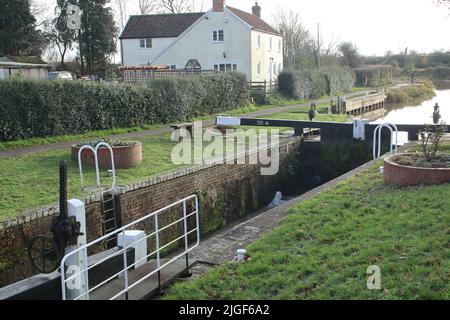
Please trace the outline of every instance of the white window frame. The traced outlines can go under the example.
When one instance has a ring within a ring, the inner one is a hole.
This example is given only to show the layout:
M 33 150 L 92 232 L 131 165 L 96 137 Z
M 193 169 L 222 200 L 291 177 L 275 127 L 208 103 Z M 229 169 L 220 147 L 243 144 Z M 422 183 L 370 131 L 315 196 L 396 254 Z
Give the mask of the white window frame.
M 227 61 L 225 62 L 217 62 L 213 64 L 213 68 L 215 71 L 226 72 L 231 72 L 238 71 L 238 63 L 234 62 Z M 227 69 L 227 65 L 230 65 L 230 69 L 228 71 Z M 221 69 L 221 65 L 223 65 L 223 70 Z
M 220 28 L 219 28 L 212 30 L 212 42 L 215 43 L 221 43 L 225 42 L 225 30 Z M 220 34 L 222 31 L 222 40 L 220 40 Z
M 139 39 L 139 48 L 142 50 L 151 49 L 153 46 L 153 42 L 152 38 L 146 38 L 142 39 Z M 144 46 L 141 45 L 144 44 Z M 149 45 L 150 42 L 150 47 Z

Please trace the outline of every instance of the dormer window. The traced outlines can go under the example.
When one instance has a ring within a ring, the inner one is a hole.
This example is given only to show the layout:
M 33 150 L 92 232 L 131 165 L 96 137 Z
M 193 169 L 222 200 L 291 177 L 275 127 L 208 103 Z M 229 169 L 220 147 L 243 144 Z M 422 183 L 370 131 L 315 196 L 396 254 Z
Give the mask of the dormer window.
M 146 38 L 148 39 L 140 39 L 140 48 L 143 49 L 148 49 L 152 48 L 152 39 L 150 38 Z
M 213 42 L 224 42 L 224 30 L 222 29 L 218 29 L 220 30 L 214 30 L 213 33 Z

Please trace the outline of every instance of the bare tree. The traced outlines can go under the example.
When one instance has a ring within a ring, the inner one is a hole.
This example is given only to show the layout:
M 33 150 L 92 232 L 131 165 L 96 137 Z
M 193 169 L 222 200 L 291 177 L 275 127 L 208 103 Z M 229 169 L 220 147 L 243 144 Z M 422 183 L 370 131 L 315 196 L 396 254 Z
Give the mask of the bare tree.
M 157 9 L 159 0 L 139 0 L 139 8 L 140 12 L 142 15 L 147 14 L 149 14 L 153 12 Z
M 339 50 L 341 54 L 344 66 L 357 67 L 360 63 L 360 57 L 358 47 L 354 44 L 350 42 L 344 42 L 339 45 Z
M 31 0 L 30 3 L 30 10 L 31 14 L 35 17 L 36 21 L 36 27 L 42 27 L 52 19 L 49 17 L 50 7 L 49 5 L 38 1 L 39 0 Z
M 173 13 L 183 13 L 188 12 L 192 10 L 192 5 L 189 0 L 159 0 L 159 9 L 162 11 Z
M 310 52 L 312 39 L 308 30 L 304 27 L 299 14 L 292 11 L 286 12 L 280 9 L 279 9 L 277 14 L 275 15 L 275 19 L 278 31 L 283 34 L 284 40 L 283 52 L 285 65 L 288 68 L 295 68 L 299 67 L 303 60 L 307 58 Z
M 125 0 L 114 0 L 113 5 L 113 10 L 120 23 L 121 28 L 123 29 L 125 25 L 127 18 L 127 1 Z
M 446 6 L 450 11 L 450 0 L 436 0 L 436 2 L 440 5 Z

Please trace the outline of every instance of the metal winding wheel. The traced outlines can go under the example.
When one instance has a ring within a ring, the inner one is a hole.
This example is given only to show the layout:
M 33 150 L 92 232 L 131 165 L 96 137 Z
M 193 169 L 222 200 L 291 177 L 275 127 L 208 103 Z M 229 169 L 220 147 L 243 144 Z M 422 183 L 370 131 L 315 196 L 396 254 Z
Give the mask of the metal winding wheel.
M 38 236 L 33 238 L 29 245 L 28 250 L 28 257 L 31 264 L 38 272 L 47 274 L 55 271 L 58 269 L 61 259 L 59 251 L 57 246 L 54 240 L 48 237 L 44 236 Z

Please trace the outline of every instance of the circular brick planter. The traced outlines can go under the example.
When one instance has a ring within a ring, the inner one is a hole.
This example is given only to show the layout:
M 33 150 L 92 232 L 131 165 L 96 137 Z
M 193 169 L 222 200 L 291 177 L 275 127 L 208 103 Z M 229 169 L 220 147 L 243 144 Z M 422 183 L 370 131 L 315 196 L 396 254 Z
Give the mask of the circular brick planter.
M 115 167 L 117 169 L 125 169 L 137 166 L 142 163 L 142 145 L 139 141 L 134 143 L 136 144 L 128 146 L 112 147 L 114 153 Z M 105 169 L 111 169 L 111 164 L 110 149 L 102 147 L 98 149 L 98 159 L 100 168 Z M 88 149 L 84 150 L 83 151 L 81 156 L 83 165 L 95 167 L 95 160 L 94 155 L 92 151 Z M 71 155 L 73 160 L 78 161 L 78 155 L 80 148 L 76 145 L 71 146 Z
M 406 154 L 398 154 L 385 158 L 384 163 L 384 178 L 385 182 L 391 184 L 399 186 L 429 185 L 436 185 L 450 182 L 450 168 L 425 168 L 400 165 L 395 162 L 395 158 Z

